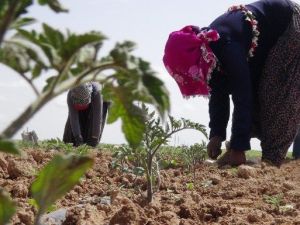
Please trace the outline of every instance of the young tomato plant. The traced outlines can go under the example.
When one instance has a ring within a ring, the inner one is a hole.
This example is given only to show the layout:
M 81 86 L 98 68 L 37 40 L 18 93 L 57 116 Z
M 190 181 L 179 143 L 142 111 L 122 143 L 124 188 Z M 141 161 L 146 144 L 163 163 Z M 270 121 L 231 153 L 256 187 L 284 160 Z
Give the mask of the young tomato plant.
M 204 125 L 199 124 L 183 118 L 178 120 L 173 117 L 169 115 L 168 119 L 164 125 L 159 118 L 155 116 L 155 112 L 149 113 L 149 111 L 144 105 L 143 107 L 144 111 L 147 116 L 146 128 L 143 139 L 143 146 L 146 152 L 145 167 L 147 182 L 147 198 L 148 202 L 151 202 L 153 197 L 153 187 L 154 181 L 153 168 L 154 170 L 153 164 L 155 163 L 155 156 L 162 146 L 168 144 L 169 141 L 172 135 L 183 130 L 189 129 L 193 129 L 198 131 L 207 137 L 206 131 Z M 157 174 L 159 179 L 159 168 L 155 165 L 155 169 L 157 169 Z
M 136 168 L 142 168 L 146 176 L 147 184 L 147 201 L 151 203 L 153 197 L 155 181 L 157 181 L 156 185 L 158 190 L 160 181 L 159 170 L 160 172 L 158 152 L 165 145 L 167 145 L 172 135 L 180 131 L 187 129 L 195 129 L 207 137 L 206 131 L 204 126 L 198 123 L 195 123 L 183 118 L 178 120 L 169 115 L 167 120 L 164 124 L 157 115 L 153 112 L 150 113 L 147 107 L 143 104 L 142 109 L 146 118 L 145 129 L 143 136 L 142 142 L 139 147 L 135 148 L 127 147 L 123 146 L 116 151 L 114 155 L 115 160 L 113 162 L 114 167 L 119 167 L 123 170 L 128 171 L 128 166 L 133 167 L 132 171 Z M 203 157 L 204 141 L 202 144 L 193 146 L 189 152 L 194 152 L 191 154 L 187 154 L 191 158 L 190 160 L 196 163 L 198 159 Z

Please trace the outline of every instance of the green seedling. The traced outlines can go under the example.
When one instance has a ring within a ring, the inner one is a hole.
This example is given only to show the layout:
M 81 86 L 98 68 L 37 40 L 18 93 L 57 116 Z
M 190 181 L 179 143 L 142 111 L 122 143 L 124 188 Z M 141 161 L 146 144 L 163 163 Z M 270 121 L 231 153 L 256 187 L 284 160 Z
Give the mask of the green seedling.
M 159 190 L 160 180 L 160 170 L 161 160 L 158 154 L 160 150 L 163 145 L 167 145 L 172 135 L 183 130 L 188 129 L 193 129 L 198 131 L 207 137 L 206 131 L 204 126 L 200 124 L 192 122 L 186 119 L 177 120 L 169 115 L 168 120 L 163 124 L 160 119 L 154 112 L 149 113 L 148 108 L 144 105 L 142 105 L 144 115 L 147 119 L 145 125 L 145 130 L 142 141 L 141 145 L 135 148 L 127 147 L 122 147 L 114 155 L 116 159 L 120 166 L 124 168 L 124 164 L 142 167 L 144 168 L 144 173 L 146 174 L 147 184 L 147 198 L 148 202 L 152 201 L 154 190 L 154 186 Z M 192 148 L 191 152 L 196 152 L 195 149 L 199 147 L 195 145 Z M 117 165 L 116 160 L 113 165 Z M 173 165 L 175 162 L 173 160 Z
M 184 161 L 185 166 L 188 168 L 189 172 L 193 172 L 193 178 L 195 183 L 196 177 L 196 165 L 201 162 L 205 160 L 207 156 L 206 149 L 206 144 L 203 140 L 201 144 L 195 144 L 189 147 L 186 146 L 182 146 L 182 158 Z
M 191 191 L 194 190 L 194 183 L 187 183 L 186 186 L 187 189 Z
M 282 204 L 283 200 L 283 194 L 279 194 L 277 195 L 272 196 L 266 195 L 264 195 L 264 201 L 269 204 L 273 206 L 277 209 L 279 209 L 281 204 Z

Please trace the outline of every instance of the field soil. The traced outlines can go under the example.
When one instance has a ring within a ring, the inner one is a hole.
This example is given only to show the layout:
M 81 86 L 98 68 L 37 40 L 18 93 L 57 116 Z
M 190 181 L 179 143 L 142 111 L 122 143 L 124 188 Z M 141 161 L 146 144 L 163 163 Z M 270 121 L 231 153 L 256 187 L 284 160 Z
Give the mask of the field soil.
M 190 225 L 213 224 L 227 225 L 244 224 L 275 224 L 300 225 L 300 161 L 291 161 L 286 163 L 279 169 L 261 163 L 250 166 L 242 166 L 238 168 L 231 168 L 219 169 L 215 166 L 203 163 L 197 166 L 194 181 L 193 174 L 180 167 L 161 170 L 161 182 L 159 190 L 154 194 L 153 203 L 147 204 L 146 200 L 146 183 L 144 177 L 136 177 L 132 174 L 111 169 L 112 157 L 110 153 L 92 150 L 91 155 L 95 161 L 93 168 L 87 172 L 80 182 L 63 198 L 58 201 L 49 216 L 44 217 L 43 224 L 86 225 L 92 224 L 101 225 Z M 40 168 L 59 152 L 55 150 L 46 151 L 42 149 L 25 149 L 26 155 L 22 158 L 0 154 L 0 186 L 8 191 L 17 204 L 17 212 L 13 218 L 11 224 L 32 224 L 36 211 L 30 200 L 30 186 Z M 59 216 L 62 222 L 58 222 L 57 215 Z

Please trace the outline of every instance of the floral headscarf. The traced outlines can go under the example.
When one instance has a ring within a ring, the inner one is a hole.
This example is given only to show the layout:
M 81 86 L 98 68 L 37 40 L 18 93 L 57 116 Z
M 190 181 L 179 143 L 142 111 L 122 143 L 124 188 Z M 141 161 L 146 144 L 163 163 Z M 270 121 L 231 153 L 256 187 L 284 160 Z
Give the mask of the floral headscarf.
M 209 80 L 212 72 L 216 66 L 216 58 L 209 45 L 209 42 L 218 40 L 219 38 L 217 31 L 210 29 L 199 30 L 194 26 L 187 26 L 180 30 L 173 32 L 170 34 L 166 44 L 163 60 L 165 66 L 170 75 L 174 78 L 178 85 L 183 96 L 183 97 L 198 96 L 208 96 L 209 94 L 208 80 Z
M 91 83 L 89 82 L 80 85 L 70 90 L 71 98 L 71 99 L 74 106 L 76 110 L 82 110 L 86 109 L 91 102 L 91 97 L 93 88 Z

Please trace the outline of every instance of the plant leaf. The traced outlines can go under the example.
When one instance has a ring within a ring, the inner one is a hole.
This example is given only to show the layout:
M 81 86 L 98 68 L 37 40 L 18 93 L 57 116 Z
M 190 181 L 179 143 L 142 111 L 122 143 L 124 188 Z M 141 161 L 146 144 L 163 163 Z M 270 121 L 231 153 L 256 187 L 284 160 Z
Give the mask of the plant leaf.
M 68 10 L 63 7 L 58 0 L 38 0 L 39 4 L 42 5 L 47 5 L 54 11 L 58 13 L 61 12 L 68 12 Z
M 7 224 L 12 216 L 13 216 L 16 210 L 15 209 L 15 205 L 10 198 L 6 192 L 3 191 L 5 190 L 0 189 L 0 224 L 3 225 Z
M 102 43 L 102 41 L 106 39 L 106 37 L 99 32 L 91 32 L 87 33 L 79 35 L 71 34 L 67 39 L 64 44 L 63 48 L 61 48 L 60 53 L 61 57 L 65 59 L 67 59 L 69 58 L 83 47 L 89 44 L 93 44 L 97 42 Z
M 140 143 L 143 137 L 143 134 L 145 130 L 145 119 L 143 114 L 140 108 L 134 105 L 132 105 L 127 108 L 126 112 L 127 113 L 122 116 L 122 129 L 126 138 L 126 139 L 133 148 L 137 147 Z
M 61 49 L 64 44 L 64 36 L 59 30 L 55 29 L 47 24 L 45 23 L 43 23 L 43 28 L 45 37 L 48 43 L 56 49 Z
M 160 115 L 163 116 L 164 112 L 170 110 L 170 104 L 168 94 L 169 96 L 169 94 L 162 81 L 153 75 L 147 75 L 149 74 L 142 76 L 143 85 L 144 85 L 147 90 L 154 100 L 154 101 L 156 104 L 155 105 L 159 111 Z
M 33 69 L 32 72 L 32 79 L 34 79 L 40 76 L 41 73 L 43 68 L 41 65 L 42 64 L 36 64 Z
M 72 155 L 60 156 L 62 155 L 57 155 L 41 170 L 37 178 L 33 183 L 31 187 L 31 192 L 33 197 L 38 205 L 40 214 L 44 213 L 55 201 L 61 197 L 69 191 L 79 180 L 86 171 L 87 169 L 91 167 L 93 163 L 92 159 L 86 156 Z
M 17 155 L 21 155 L 21 151 L 17 148 L 14 142 L 8 140 L 0 139 L 0 152 L 3 152 Z
M 25 18 L 21 18 L 15 21 L 10 25 L 10 29 L 18 29 L 24 26 L 30 25 L 36 22 L 37 21 L 33 18 L 27 17 L 23 17 Z

